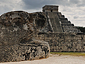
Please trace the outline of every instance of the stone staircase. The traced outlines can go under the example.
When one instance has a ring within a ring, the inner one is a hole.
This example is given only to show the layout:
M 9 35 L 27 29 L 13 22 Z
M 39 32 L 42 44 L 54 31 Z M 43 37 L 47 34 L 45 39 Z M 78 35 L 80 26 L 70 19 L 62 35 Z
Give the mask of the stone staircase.
M 61 24 L 60 24 L 58 16 L 56 12 L 50 12 L 48 13 L 48 17 L 49 21 L 48 19 L 49 25 L 50 23 L 53 31 L 54 32 L 63 32 L 62 29 Z
M 73 26 L 75 25 L 70 23 L 72 22 L 68 21 L 67 17 L 66 19 L 64 15 L 63 15 L 59 12 L 57 13 L 59 20 L 60 20 L 63 31 L 64 32 L 72 32 L 76 33 L 80 33 L 82 32 L 75 27 Z

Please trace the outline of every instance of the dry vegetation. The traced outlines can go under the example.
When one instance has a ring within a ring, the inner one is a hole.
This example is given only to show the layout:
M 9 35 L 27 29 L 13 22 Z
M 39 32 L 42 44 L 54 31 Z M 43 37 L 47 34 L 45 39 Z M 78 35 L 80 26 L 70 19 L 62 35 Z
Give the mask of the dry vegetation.
M 77 56 L 85 56 L 85 52 L 49 52 L 52 54 L 64 55 L 68 55 Z

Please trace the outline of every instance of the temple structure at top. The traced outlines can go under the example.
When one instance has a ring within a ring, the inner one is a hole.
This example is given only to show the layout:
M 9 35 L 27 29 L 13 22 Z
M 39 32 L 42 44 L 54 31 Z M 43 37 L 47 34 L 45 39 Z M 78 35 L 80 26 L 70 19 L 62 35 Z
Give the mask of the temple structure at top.
M 58 12 L 58 8 L 59 6 L 47 5 L 46 4 L 43 8 L 43 12 Z

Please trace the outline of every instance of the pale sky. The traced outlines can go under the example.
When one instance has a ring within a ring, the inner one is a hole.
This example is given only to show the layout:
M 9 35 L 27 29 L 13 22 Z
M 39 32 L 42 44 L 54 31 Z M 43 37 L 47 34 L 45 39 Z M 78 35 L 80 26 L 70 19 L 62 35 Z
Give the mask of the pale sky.
M 0 0 L 0 15 L 7 12 L 21 10 L 21 11 L 25 11 L 29 13 L 34 12 L 38 12 L 42 11 L 42 7 L 45 5 L 58 5 L 59 6 L 59 10 L 64 16 L 65 14 L 66 19 L 67 17 L 70 22 L 71 20 L 71 24 L 72 23 L 76 26 L 81 26 L 85 27 L 85 0 Z

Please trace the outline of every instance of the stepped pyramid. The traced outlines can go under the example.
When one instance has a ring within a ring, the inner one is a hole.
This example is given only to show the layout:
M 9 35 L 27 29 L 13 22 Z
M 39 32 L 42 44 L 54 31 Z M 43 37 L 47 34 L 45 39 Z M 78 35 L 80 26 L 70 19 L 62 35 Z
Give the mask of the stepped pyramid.
M 46 5 L 42 8 L 43 10 L 43 12 L 42 13 L 46 15 L 47 22 L 46 26 L 47 25 L 44 30 L 46 33 L 46 30 L 48 31 L 60 33 L 63 32 L 68 32 L 77 33 L 81 33 L 81 31 L 74 26 L 75 25 L 70 22 L 70 20 L 69 22 L 67 18 L 65 18 L 65 16 L 60 13 L 62 12 L 58 12 L 58 8 L 59 6 L 50 5 Z M 47 30 L 47 29 L 48 29 L 49 30 Z

